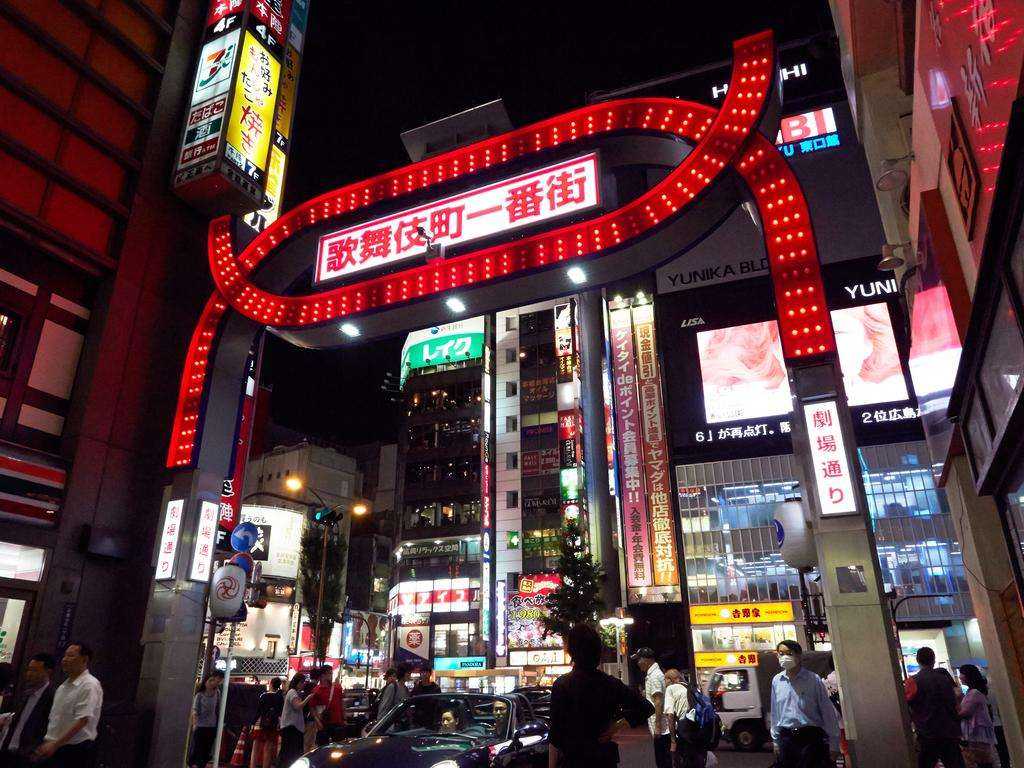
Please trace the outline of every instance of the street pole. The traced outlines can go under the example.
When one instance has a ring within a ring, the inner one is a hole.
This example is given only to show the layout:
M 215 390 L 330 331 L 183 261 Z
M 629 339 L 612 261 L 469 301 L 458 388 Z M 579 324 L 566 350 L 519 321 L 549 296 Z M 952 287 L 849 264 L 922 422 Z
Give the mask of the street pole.
M 321 562 L 318 590 L 318 596 L 314 628 L 314 659 L 322 663 L 326 655 L 320 657 L 320 650 L 321 616 L 323 601 L 327 551 L 329 529 L 330 525 L 324 522 L 323 527 Z
M 226 658 L 226 666 L 219 707 L 218 720 L 214 745 L 213 768 L 219 768 L 219 762 L 226 711 L 226 706 L 229 690 L 233 658 L 233 648 L 237 624 L 232 621 L 229 636 L 228 650 Z

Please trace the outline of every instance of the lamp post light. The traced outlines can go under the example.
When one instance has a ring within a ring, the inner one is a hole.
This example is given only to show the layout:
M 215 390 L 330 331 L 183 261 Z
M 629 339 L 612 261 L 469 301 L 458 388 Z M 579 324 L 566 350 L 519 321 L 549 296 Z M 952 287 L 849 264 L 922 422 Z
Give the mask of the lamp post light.
M 619 678 L 623 678 L 621 646 L 621 633 L 623 628 L 632 625 L 634 621 L 633 617 L 615 616 L 598 620 L 602 627 L 614 626 L 615 632 L 616 661 L 619 671 Z

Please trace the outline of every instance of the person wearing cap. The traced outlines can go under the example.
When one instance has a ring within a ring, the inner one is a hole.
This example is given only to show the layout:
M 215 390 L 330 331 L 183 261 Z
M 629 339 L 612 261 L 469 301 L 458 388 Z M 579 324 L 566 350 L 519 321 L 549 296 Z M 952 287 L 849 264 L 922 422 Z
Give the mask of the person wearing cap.
M 664 708 L 666 683 L 665 676 L 657 662 L 653 650 L 648 647 L 640 647 L 630 658 L 637 663 L 641 671 L 645 674 L 644 687 L 644 694 L 655 710 L 648 720 L 648 725 L 653 740 L 656 768 L 672 768 L 671 735 Z
M 802 666 L 802 647 L 794 640 L 782 640 L 776 648 L 782 670 L 772 679 L 770 711 L 771 736 L 777 757 L 776 768 L 833 768 L 840 753 L 840 733 L 838 717 L 824 681 L 818 675 Z

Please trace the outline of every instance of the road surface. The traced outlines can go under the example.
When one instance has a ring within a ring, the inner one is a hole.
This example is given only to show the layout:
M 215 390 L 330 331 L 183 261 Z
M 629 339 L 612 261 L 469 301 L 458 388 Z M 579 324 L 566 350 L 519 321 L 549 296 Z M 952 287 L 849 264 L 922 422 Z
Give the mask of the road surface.
M 653 746 L 647 729 L 635 729 L 620 733 L 616 738 L 619 743 L 622 768 L 654 768 Z M 750 753 L 736 752 L 724 740 L 715 754 L 719 762 L 719 768 L 769 768 L 774 762 L 772 753 L 768 751 Z

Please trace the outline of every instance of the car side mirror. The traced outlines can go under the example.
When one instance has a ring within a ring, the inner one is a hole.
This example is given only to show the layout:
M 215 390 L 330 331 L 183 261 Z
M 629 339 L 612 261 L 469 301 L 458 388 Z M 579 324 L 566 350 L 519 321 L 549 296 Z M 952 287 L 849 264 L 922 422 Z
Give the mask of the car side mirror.
M 548 728 L 547 724 L 540 720 L 533 720 L 522 724 L 516 728 L 513 734 L 513 744 L 515 748 L 522 748 L 536 743 L 542 739 L 547 734 Z

